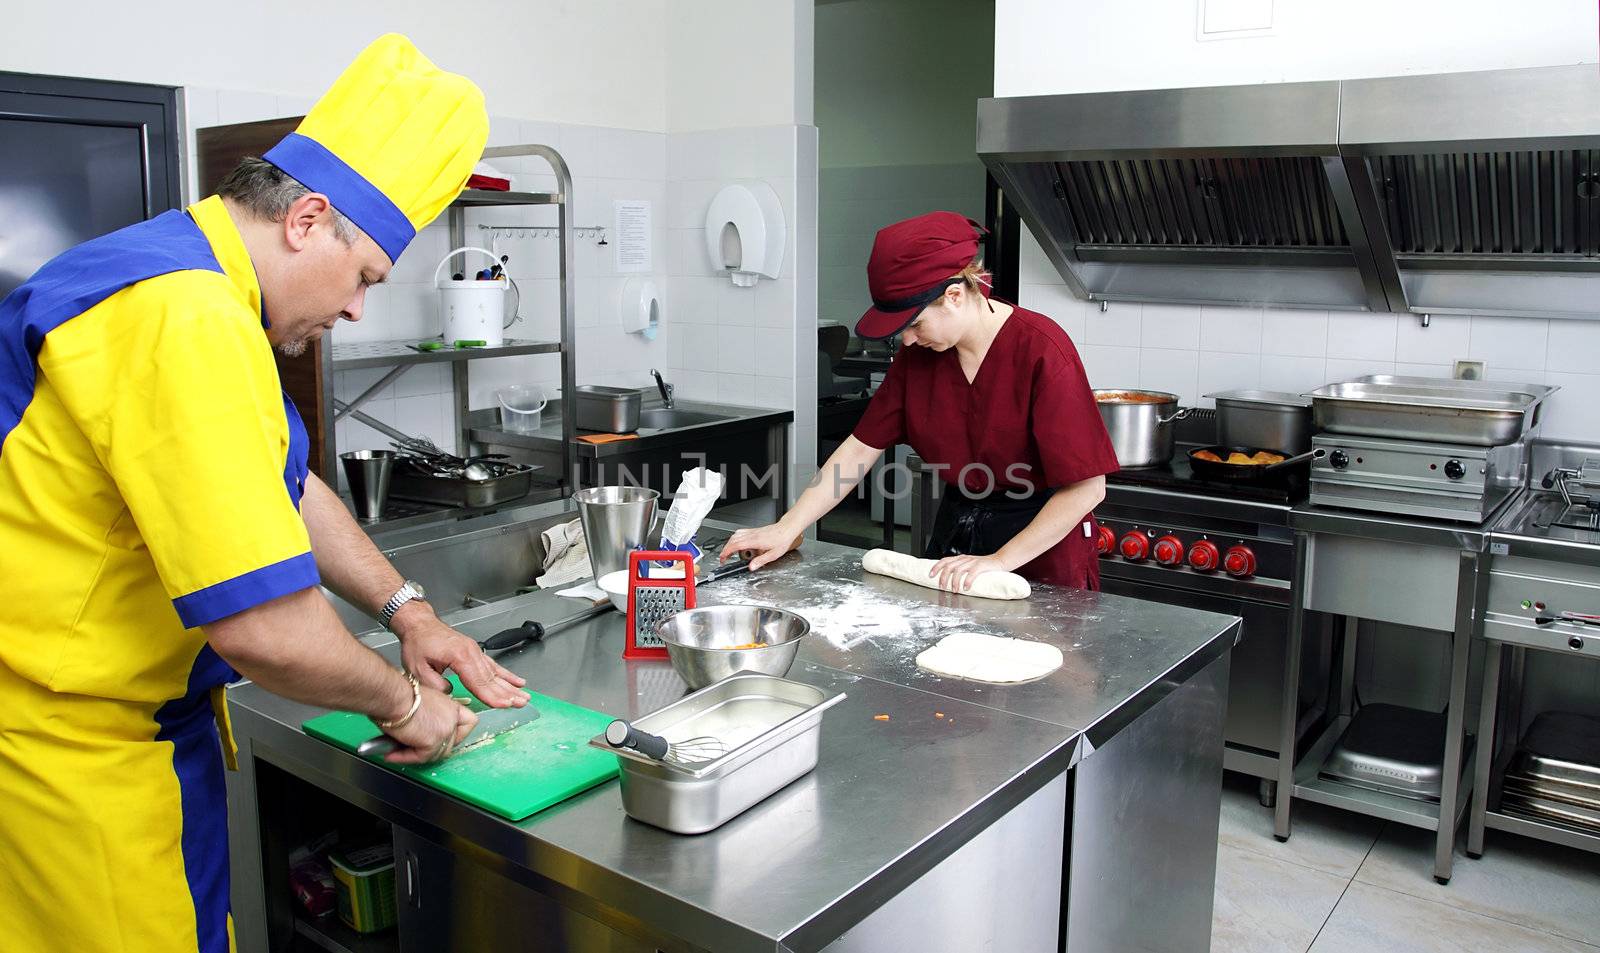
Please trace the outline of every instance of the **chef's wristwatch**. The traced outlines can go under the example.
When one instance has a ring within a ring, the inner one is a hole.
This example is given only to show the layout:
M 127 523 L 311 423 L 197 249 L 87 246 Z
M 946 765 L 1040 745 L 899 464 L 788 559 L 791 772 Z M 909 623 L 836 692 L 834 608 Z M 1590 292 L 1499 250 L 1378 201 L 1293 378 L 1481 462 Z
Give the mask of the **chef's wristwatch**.
M 379 613 L 379 620 L 386 629 L 390 628 L 394 616 L 402 606 L 413 600 L 422 600 L 426 594 L 421 584 L 407 579 L 402 586 L 386 601 Z

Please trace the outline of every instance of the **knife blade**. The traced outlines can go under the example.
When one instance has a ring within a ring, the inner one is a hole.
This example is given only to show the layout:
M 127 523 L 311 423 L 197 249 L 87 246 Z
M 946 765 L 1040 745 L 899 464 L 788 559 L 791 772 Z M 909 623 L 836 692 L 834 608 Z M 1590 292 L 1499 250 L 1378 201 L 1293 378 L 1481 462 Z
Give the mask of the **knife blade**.
M 462 742 L 453 749 L 456 753 L 490 736 L 508 731 L 538 719 L 541 714 L 531 703 L 521 708 L 489 709 L 478 713 L 478 722 Z M 385 755 L 399 748 L 398 742 L 387 735 L 379 735 L 361 743 L 356 750 L 357 756 Z

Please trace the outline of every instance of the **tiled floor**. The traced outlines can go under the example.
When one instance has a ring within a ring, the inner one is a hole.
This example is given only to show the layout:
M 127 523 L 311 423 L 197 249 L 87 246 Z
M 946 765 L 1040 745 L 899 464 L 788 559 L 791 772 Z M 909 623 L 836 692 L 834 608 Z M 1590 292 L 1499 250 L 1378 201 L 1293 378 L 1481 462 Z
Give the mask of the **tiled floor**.
M 1466 858 L 1459 843 L 1451 884 L 1439 885 L 1432 878 L 1432 833 L 1301 802 L 1295 804 L 1293 834 L 1285 844 L 1272 838 L 1272 813 L 1256 801 L 1256 781 L 1228 774 L 1224 789 L 1212 938 L 1212 953 L 1600 953 L 1600 856 L 1490 831 L 1483 859 Z

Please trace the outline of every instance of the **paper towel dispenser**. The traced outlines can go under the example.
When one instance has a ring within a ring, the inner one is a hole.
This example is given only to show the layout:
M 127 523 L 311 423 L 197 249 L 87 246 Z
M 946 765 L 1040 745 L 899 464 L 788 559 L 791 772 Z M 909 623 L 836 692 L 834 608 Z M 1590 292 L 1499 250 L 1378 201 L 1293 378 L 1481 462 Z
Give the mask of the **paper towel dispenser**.
M 707 210 L 705 232 L 707 250 L 716 270 L 729 275 L 736 286 L 753 287 L 762 276 L 776 278 L 779 274 L 784 252 L 786 228 L 781 202 L 773 187 L 763 182 L 728 185 L 716 194 Z

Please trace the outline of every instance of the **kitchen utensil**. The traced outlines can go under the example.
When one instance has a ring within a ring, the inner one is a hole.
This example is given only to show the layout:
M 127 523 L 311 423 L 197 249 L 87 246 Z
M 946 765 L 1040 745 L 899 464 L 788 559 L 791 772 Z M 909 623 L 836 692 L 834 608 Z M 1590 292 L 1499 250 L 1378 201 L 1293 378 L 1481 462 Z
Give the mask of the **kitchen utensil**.
M 604 729 L 613 717 L 547 696 L 533 694 L 528 702 L 541 713 L 537 722 L 457 753 L 445 761 L 422 765 L 394 765 L 382 760 L 367 763 L 401 774 L 423 785 L 438 789 L 506 819 L 517 821 L 616 776 L 619 762 L 614 753 L 594 750 L 583 742 Z M 347 712 L 334 712 L 304 722 L 303 729 L 309 735 L 351 752 L 377 730 L 369 717 Z M 465 694 L 452 675 L 455 694 Z
M 580 385 L 575 388 L 576 402 L 576 424 L 578 429 L 611 433 L 630 433 L 638 429 L 640 411 L 642 404 L 642 391 L 632 388 L 620 388 L 595 385 Z
M 606 593 L 616 610 L 626 613 L 628 608 L 628 596 L 629 592 L 628 571 L 624 569 L 609 573 L 597 580 L 597 585 Z
M 1189 451 L 1188 455 L 1194 474 L 1205 479 L 1217 479 L 1238 482 L 1260 482 L 1280 475 L 1292 468 L 1324 455 L 1326 451 L 1320 448 L 1291 456 L 1283 451 L 1245 446 L 1208 446 Z M 1252 456 L 1263 451 L 1284 457 L 1280 462 L 1265 464 L 1238 464 L 1225 462 L 1230 455 L 1236 453 Z M 1222 458 L 1223 462 L 1209 460 L 1198 457 L 1202 453 L 1210 453 Z
M 636 728 L 623 720 L 619 719 L 614 721 L 607 727 L 604 736 L 608 744 L 615 748 L 637 751 L 655 760 L 682 765 L 700 764 L 721 757 L 727 753 L 727 746 L 716 738 L 702 735 L 675 742 Z
M 690 687 L 698 689 L 737 673 L 749 671 L 775 676 L 785 675 L 792 665 L 804 636 L 810 632 L 809 622 L 798 614 L 776 607 L 741 605 L 714 605 L 679 611 L 658 625 L 656 631 L 659 639 L 666 647 L 674 668 Z
M 439 309 L 443 340 L 454 342 L 457 348 L 473 346 L 500 346 L 504 341 L 504 329 L 512 323 L 506 319 L 509 277 L 502 274 L 492 278 L 459 278 L 443 276 L 444 268 L 455 256 L 470 252 L 488 256 L 494 264 L 500 264 L 500 257 L 489 250 L 473 246 L 464 246 L 449 251 L 437 264 L 433 282 L 439 292 Z
M 1283 392 L 1245 389 L 1220 392 L 1206 395 L 1215 401 L 1217 418 L 1217 442 L 1224 445 L 1239 445 L 1282 448 L 1293 455 L 1310 449 L 1313 430 L 1311 400 L 1305 396 Z
M 818 760 L 821 718 L 826 709 L 844 700 L 845 694 L 832 694 L 808 684 L 746 672 L 721 681 L 636 720 L 634 727 L 668 739 L 707 736 L 718 738 L 729 747 L 726 755 L 698 765 L 681 765 L 658 761 L 634 750 L 613 748 L 602 734 L 590 739 L 589 746 L 614 755 L 622 770 L 622 799 L 625 812 L 632 818 L 676 833 L 695 834 L 714 829 L 815 768 Z
M 536 621 L 525 621 L 518 627 L 503 630 L 480 641 L 481 648 L 486 652 L 495 652 L 522 646 L 527 643 L 540 641 L 547 637 L 597 617 L 611 610 L 608 604 L 602 603 L 551 624 L 546 625 Z
M 1098 389 L 1093 392 L 1099 412 L 1110 436 L 1121 468 L 1163 466 L 1171 460 L 1175 446 L 1174 423 L 1188 416 L 1191 409 L 1178 410 L 1178 395 L 1155 391 L 1119 389 Z
M 698 586 L 749 570 L 750 559 L 743 557 L 737 557 L 726 564 L 712 568 L 703 579 L 699 581 Z
M 658 633 L 658 626 L 677 612 L 695 607 L 695 585 L 693 561 L 688 553 L 679 551 L 637 551 L 629 554 L 627 571 L 629 584 L 627 634 L 623 658 L 630 659 L 669 657 L 667 647 Z M 661 576 L 663 568 L 649 563 L 677 562 L 683 564 L 682 575 L 675 578 Z M 641 575 L 640 569 L 652 574 L 648 576 Z
M 478 713 L 478 722 L 453 752 L 458 754 L 475 744 L 491 736 L 510 731 L 522 725 L 530 723 L 539 718 L 539 710 L 530 703 L 522 708 L 488 709 Z M 361 743 L 356 747 L 355 752 L 358 756 L 365 757 L 388 754 L 399 747 L 396 741 L 387 735 L 380 734 Z
M 1411 377 L 1375 376 L 1354 381 L 1329 384 L 1312 392 L 1314 425 L 1320 429 L 1337 434 L 1487 447 L 1503 446 L 1520 440 L 1537 422 L 1540 404 L 1557 389 L 1546 385 L 1472 382 Z
M 509 431 L 522 433 L 535 432 L 541 427 L 542 413 L 548 402 L 540 388 L 521 385 L 515 385 L 498 389 L 496 394 L 500 407 L 500 419 L 503 428 Z
M 573 494 L 578 510 L 588 548 L 593 578 L 597 580 L 609 573 L 628 568 L 628 554 L 644 546 L 655 521 L 660 497 L 659 491 L 637 487 L 612 486 L 583 489 Z
M 439 458 L 412 458 L 403 461 L 392 477 L 391 493 L 394 497 L 448 506 L 478 508 L 495 506 L 527 496 L 532 487 L 532 476 L 538 465 L 515 465 L 493 462 L 481 464 L 489 471 L 489 479 L 471 480 L 462 471 L 467 468 L 464 460 L 446 464 Z
M 357 515 L 360 519 L 375 520 L 382 517 L 390 489 L 396 456 L 392 451 L 376 450 L 358 450 L 340 454 L 341 463 L 344 469 Z

